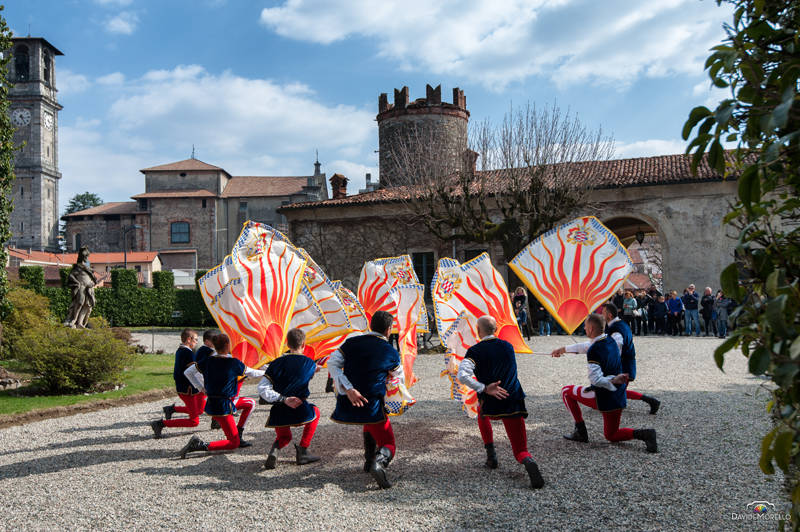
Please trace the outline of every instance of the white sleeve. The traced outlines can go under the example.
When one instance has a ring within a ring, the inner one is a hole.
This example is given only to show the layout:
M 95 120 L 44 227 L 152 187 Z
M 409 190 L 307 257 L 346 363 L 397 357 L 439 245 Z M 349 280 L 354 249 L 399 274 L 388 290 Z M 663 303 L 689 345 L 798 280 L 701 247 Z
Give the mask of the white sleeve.
M 598 364 L 592 363 L 588 363 L 588 370 L 589 380 L 593 387 L 594 386 L 606 389 L 610 391 L 616 391 L 616 387 L 611 382 L 612 377 L 604 376 L 601 368 Z
M 405 382 L 404 371 L 402 363 L 389 372 L 389 377 L 392 378 L 399 378 L 403 383 Z
M 620 353 L 622 352 L 623 340 L 623 338 L 620 333 L 616 332 L 614 332 L 611 336 L 615 341 L 619 349 Z
M 586 342 L 578 343 L 566 346 L 564 351 L 571 353 L 579 353 L 584 354 L 588 353 L 588 349 L 592 344 L 588 341 Z
M 258 385 L 258 393 L 263 399 L 269 403 L 277 403 L 283 401 L 284 397 L 273 389 L 272 383 L 265 375 L 262 379 Z
M 341 390 L 346 391 L 352 389 L 353 387 L 351 383 L 343 373 L 344 357 L 340 350 L 336 350 L 330 357 L 328 361 L 328 370 L 336 385 L 337 391 Z
M 472 389 L 478 393 L 482 393 L 486 387 L 483 383 L 479 382 L 474 376 L 475 363 L 470 359 L 465 359 L 460 363 L 457 375 L 458 380 L 464 385 Z
M 204 383 L 204 378 L 201 372 L 197 368 L 196 364 L 192 364 L 183 372 L 186 377 L 195 388 L 202 392 L 205 392 Z
M 244 376 L 254 378 L 263 377 L 265 373 L 265 371 L 263 370 L 255 369 L 245 366 Z

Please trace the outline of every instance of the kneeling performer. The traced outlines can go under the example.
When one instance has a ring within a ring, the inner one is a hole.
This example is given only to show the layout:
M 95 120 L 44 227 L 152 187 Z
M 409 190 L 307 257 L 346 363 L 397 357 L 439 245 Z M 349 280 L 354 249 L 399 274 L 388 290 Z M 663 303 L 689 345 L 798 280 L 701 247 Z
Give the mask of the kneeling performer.
M 604 424 L 604 435 L 607 440 L 614 442 L 636 439 L 644 441 L 648 452 L 657 452 L 656 430 L 650 429 L 640 429 L 620 428 L 621 415 L 626 406 L 626 391 L 628 374 L 622 372 L 622 364 L 619 350 L 616 341 L 604 333 L 605 319 L 600 314 L 591 314 L 586 318 L 585 327 L 586 333 L 591 342 L 587 352 L 590 386 L 585 388 L 580 385 L 563 386 L 562 391 L 562 399 L 574 418 L 575 428 L 573 433 L 563 437 L 573 441 L 588 442 L 588 435 L 579 403 L 602 412 Z M 573 345 L 554 350 L 551 355 L 558 358 Z
M 258 387 L 259 395 L 269 403 L 273 403 L 266 426 L 275 429 L 276 437 L 265 464 L 265 469 L 275 469 L 277 461 L 278 451 L 288 445 L 292 439 L 291 427 L 304 426 L 302 438 L 299 445 L 295 444 L 297 465 L 304 465 L 321 460 L 318 456 L 308 454 L 308 449 L 320 418 L 320 410 L 306 400 L 310 394 L 308 385 L 318 368 L 315 362 L 303 354 L 305 345 L 305 333 L 296 327 L 287 332 L 287 341 L 289 352 L 270 363 Z
M 229 450 L 252 445 L 241 440 L 246 422 L 255 405 L 255 401 L 250 398 L 238 397 L 238 381 L 246 377 L 263 377 L 264 371 L 249 368 L 239 360 L 232 357 L 229 337 L 225 334 L 219 334 L 212 339 L 216 352 L 207 357 L 201 374 L 196 365 L 190 366 L 185 372 L 188 379 L 197 387 L 204 390 L 207 396 L 205 412 L 218 421 L 227 439 L 206 443 L 195 434 L 180 452 L 181 458 L 185 458 L 187 453 L 197 451 Z M 242 410 L 237 427 L 233 414 L 238 408 Z
M 386 392 L 386 382 L 388 376 L 405 379 L 400 356 L 397 350 L 392 347 L 388 340 L 394 317 L 386 311 L 378 311 L 372 316 L 370 324 L 371 332 L 346 340 L 339 349 L 330 356 L 328 367 L 337 389 L 336 406 L 331 418 L 336 423 L 363 425 L 363 431 L 365 458 L 364 471 L 371 473 L 382 489 L 391 487 L 385 471 L 395 454 L 396 447 L 392 426 L 384 408 L 384 399 Z
M 477 333 L 482 340 L 468 349 L 459 367 L 458 378 L 460 382 L 476 391 L 479 397 L 478 425 L 487 454 L 486 466 L 493 469 L 498 467 L 491 424 L 491 419 L 502 419 L 507 434 L 510 440 L 515 459 L 524 466 L 530 478 L 531 488 L 538 489 L 544 487 L 544 481 L 537 465 L 528 450 L 526 429 L 524 419 L 528 416 L 524 400 L 525 396 L 517 375 L 517 367 L 514 349 L 510 343 L 494 336 L 497 326 L 495 319 L 489 316 L 483 316 L 477 320 Z

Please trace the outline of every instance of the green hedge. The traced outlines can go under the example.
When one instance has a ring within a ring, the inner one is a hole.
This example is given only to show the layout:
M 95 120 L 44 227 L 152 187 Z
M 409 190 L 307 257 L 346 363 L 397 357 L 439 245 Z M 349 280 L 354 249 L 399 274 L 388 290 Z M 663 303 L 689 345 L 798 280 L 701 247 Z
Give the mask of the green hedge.
M 102 317 L 114 326 L 119 327 L 146 326 L 213 326 L 214 322 L 207 310 L 198 290 L 175 290 L 173 272 L 153 272 L 153 288 L 138 287 L 135 270 L 114 269 L 112 273 L 112 287 L 95 288 L 96 305 L 91 313 L 92 317 Z M 65 321 L 71 300 L 69 288 L 44 288 L 43 294 L 49 299 L 51 312 L 61 322 Z
M 19 277 L 25 287 L 30 289 L 39 294 L 43 293 L 45 286 L 44 270 L 42 266 L 19 266 Z

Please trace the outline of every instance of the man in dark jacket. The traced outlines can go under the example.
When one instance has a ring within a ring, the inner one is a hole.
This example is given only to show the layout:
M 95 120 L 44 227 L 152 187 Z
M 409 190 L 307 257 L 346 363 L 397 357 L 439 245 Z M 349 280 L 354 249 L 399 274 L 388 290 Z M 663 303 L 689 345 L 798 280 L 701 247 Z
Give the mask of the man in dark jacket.
M 691 336 L 692 328 L 692 322 L 694 322 L 695 333 L 699 338 L 700 334 L 699 305 L 700 298 L 695 289 L 695 284 L 690 284 L 687 289 L 682 298 L 685 314 L 685 332 L 687 336 Z

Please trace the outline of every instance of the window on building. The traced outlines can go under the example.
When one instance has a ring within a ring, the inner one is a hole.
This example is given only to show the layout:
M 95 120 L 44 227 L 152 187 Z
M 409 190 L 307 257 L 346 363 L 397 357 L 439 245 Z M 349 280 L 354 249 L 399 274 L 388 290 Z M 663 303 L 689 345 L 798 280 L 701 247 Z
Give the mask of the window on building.
M 24 198 L 24 187 L 20 187 L 20 198 Z
M 190 227 L 188 222 L 173 222 L 171 225 L 171 243 L 190 243 Z
M 51 85 L 52 57 L 48 50 L 43 50 L 43 77 L 44 81 L 47 85 Z
M 21 45 L 16 48 L 14 53 L 15 67 L 15 72 L 17 80 L 22 81 L 26 81 L 30 78 L 29 63 L 29 54 L 28 47 L 24 45 Z
M 141 198 L 143 199 L 138 199 L 138 209 L 141 211 L 146 211 L 148 208 L 148 203 L 147 199 Z
M 489 251 L 484 249 L 480 249 L 478 250 L 465 250 L 464 253 L 464 262 L 467 262 L 478 256 L 483 253 Z
M 202 207 L 204 210 L 207 206 L 207 201 L 206 199 L 202 199 Z
M 425 299 L 430 302 L 430 292 L 427 288 L 430 286 L 435 270 L 435 260 L 433 252 L 420 252 L 418 253 L 412 253 L 412 261 L 415 272 L 421 284 L 426 287 L 425 294 Z
M 239 211 L 247 211 L 247 209 L 248 205 L 246 201 L 240 201 L 238 207 Z
M 81 234 L 77 232 L 74 236 L 74 251 L 76 251 L 80 250 L 81 246 Z
M 21 221 L 20 224 L 20 232 L 24 232 L 24 222 Z
M 141 265 L 137 265 L 134 267 L 135 271 L 140 272 L 141 272 Z

